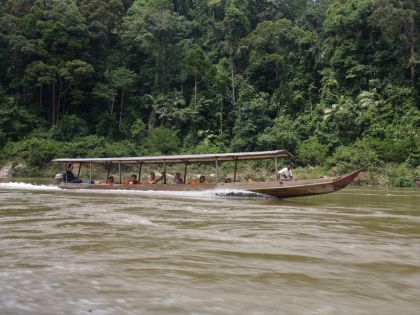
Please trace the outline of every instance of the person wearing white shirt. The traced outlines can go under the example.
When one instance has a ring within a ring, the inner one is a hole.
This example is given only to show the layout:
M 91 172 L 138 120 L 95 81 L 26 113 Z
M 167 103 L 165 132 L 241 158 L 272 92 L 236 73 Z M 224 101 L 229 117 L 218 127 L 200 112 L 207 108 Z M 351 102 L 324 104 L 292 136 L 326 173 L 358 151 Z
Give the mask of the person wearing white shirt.
M 278 180 L 282 180 L 291 181 L 293 180 L 293 175 L 292 170 L 293 164 L 289 162 L 289 163 L 286 164 L 286 167 L 285 167 L 279 171 L 278 172 Z

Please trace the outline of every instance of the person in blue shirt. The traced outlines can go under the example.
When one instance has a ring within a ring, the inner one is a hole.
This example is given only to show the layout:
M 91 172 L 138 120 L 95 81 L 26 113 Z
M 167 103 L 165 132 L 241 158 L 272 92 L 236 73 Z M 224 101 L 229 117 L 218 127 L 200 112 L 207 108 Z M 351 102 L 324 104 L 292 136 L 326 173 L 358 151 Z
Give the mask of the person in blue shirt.
M 176 173 L 174 178 L 173 179 L 173 183 L 176 184 L 183 184 L 183 179 L 182 181 L 181 175 L 180 173 Z

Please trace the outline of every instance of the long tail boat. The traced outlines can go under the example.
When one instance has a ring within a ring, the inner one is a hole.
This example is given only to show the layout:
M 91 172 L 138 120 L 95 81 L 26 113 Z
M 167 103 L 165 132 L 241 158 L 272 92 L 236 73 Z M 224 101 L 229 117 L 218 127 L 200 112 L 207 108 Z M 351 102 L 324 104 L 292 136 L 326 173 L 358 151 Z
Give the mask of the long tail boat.
M 128 157 L 102 158 L 62 158 L 53 160 L 53 162 L 62 163 L 66 170 L 68 163 L 79 164 L 77 177 L 80 176 L 81 165 L 89 166 L 90 174 L 88 183 L 68 183 L 64 181 L 59 184 L 59 188 L 66 189 L 122 190 L 157 191 L 198 191 L 220 189 L 236 191 L 237 190 L 285 198 L 324 194 L 337 191 L 347 186 L 357 177 L 361 170 L 357 170 L 351 173 L 339 177 L 288 181 L 277 179 L 278 159 L 283 158 L 291 159 L 293 155 L 285 150 L 236 153 L 204 154 L 164 156 Z M 276 172 L 275 180 L 264 182 L 242 182 L 237 180 L 237 170 L 238 162 L 254 160 L 267 160 L 273 159 Z M 159 165 L 163 167 L 163 183 L 151 184 L 142 183 L 138 184 L 131 184 L 123 181 L 121 169 L 123 165 L 138 166 L 138 178 L 141 179 L 143 166 L 149 164 Z M 193 163 L 213 163 L 215 167 L 215 182 L 197 183 L 193 181 L 187 182 L 188 165 Z M 111 184 L 96 183 L 92 179 L 92 168 L 96 165 L 103 165 L 108 172 L 107 177 L 108 178 L 111 167 L 118 167 L 119 182 Z M 168 184 L 166 176 L 167 166 L 173 164 L 184 164 L 183 184 Z M 233 181 L 228 183 L 220 182 L 219 177 L 220 165 L 225 162 L 233 162 Z

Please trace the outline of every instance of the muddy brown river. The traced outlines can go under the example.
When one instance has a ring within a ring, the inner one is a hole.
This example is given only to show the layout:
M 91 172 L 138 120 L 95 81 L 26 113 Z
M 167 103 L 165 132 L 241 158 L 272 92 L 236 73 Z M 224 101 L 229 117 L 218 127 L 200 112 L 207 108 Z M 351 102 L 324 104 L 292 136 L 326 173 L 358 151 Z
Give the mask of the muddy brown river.
M 201 314 L 256 314 L 405 314 L 420 314 L 420 190 L 390 190 L 352 187 L 330 195 L 281 200 L 256 196 L 226 195 L 227 191 L 211 191 L 195 193 L 62 191 L 52 185 L 2 182 L 0 189 L 0 314 Z

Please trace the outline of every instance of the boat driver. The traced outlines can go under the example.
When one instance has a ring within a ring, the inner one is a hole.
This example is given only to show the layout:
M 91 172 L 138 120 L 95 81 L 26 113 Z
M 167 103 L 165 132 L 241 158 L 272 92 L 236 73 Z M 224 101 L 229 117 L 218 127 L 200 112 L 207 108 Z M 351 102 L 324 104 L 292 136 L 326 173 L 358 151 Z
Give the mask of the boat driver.
M 66 174 L 65 173 L 66 179 L 66 181 L 69 183 L 82 183 L 82 180 L 78 178 L 74 175 L 72 171 L 73 171 L 73 164 L 71 163 L 69 163 L 67 167 Z
M 284 168 L 279 171 L 278 172 L 278 180 L 292 181 L 294 180 L 292 171 L 293 165 L 291 162 L 288 162 Z

